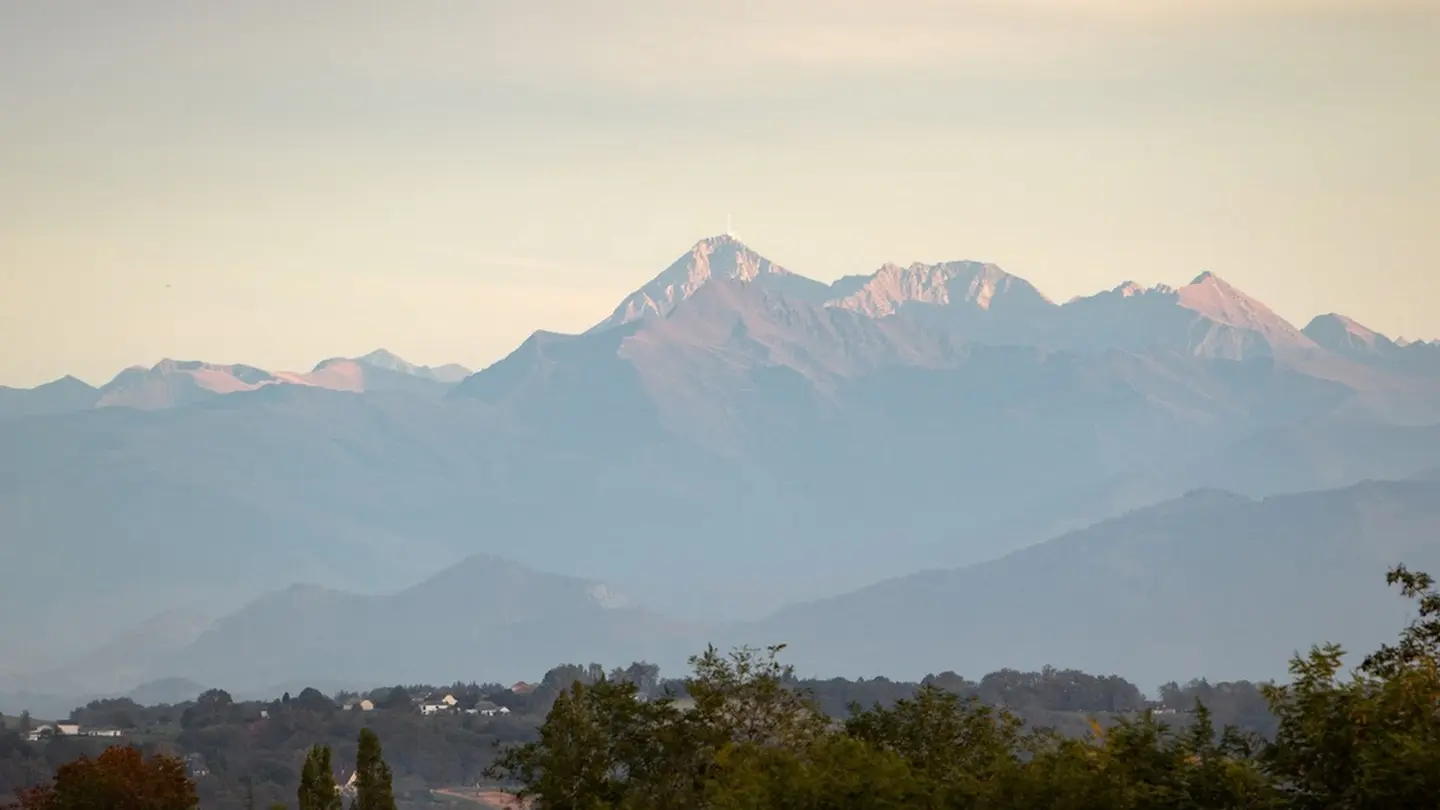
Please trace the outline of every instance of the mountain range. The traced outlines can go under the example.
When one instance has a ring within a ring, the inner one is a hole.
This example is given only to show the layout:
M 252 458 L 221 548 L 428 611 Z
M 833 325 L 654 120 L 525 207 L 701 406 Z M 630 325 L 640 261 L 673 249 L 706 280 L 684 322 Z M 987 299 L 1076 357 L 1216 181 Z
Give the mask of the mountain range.
M 704 240 L 578 336 L 538 331 L 491 367 L 415 366 L 385 352 L 324 361 L 306 373 L 166 360 L 94 388 L 69 377 L 31 390 L 0 389 L 0 565 L 14 583 L 0 593 L 0 612 L 28 617 L 0 627 L 0 650 L 25 673 L 95 669 L 79 662 L 121 639 L 160 638 L 143 671 L 105 664 L 132 681 L 74 688 L 126 690 L 142 679 L 181 676 L 208 683 L 228 671 L 253 687 L 285 676 L 361 678 L 396 662 L 350 657 L 348 635 L 374 631 L 418 672 L 430 666 L 532 668 L 567 644 L 610 663 L 616 656 L 673 654 L 682 642 L 734 633 L 799 634 L 792 640 L 804 662 L 945 669 L 957 658 L 1021 666 L 1056 639 L 1002 645 L 994 635 L 884 633 L 869 657 L 845 653 L 840 619 L 828 625 L 814 615 L 859 612 L 923 626 L 931 581 L 952 592 L 941 616 L 983 610 L 966 576 L 1027 588 L 1014 571 L 1043 567 L 1050 590 L 1173 617 L 1166 589 L 1134 589 L 1100 563 L 1088 570 L 1035 544 L 1097 530 L 1179 498 L 1187 529 L 1145 551 L 1143 567 L 1163 580 L 1200 548 L 1215 548 L 1229 564 L 1212 570 L 1206 588 L 1257 588 L 1257 611 L 1315 592 L 1273 591 L 1237 543 L 1252 513 L 1287 544 L 1318 530 L 1308 522 L 1325 499 L 1304 491 L 1421 486 L 1440 458 L 1440 344 L 1392 340 L 1339 315 L 1321 315 L 1300 329 L 1210 271 L 1175 289 L 1131 284 L 1057 305 L 1025 280 L 981 261 L 887 266 L 826 285 L 785 269 L 727 235 Z M 478 646 L 502 649 L 501 662 L 450 656 L 415 628 L 407 589 L 466 559 L 446 609 L 465 614 Z M 503 630 L 484 622 L 506 612 L 505 577 L 533 584 L 561 613 Z M 228 617 L 176 648 L 162 631 L 124 636 L 166 611 Z M 629 593 L 649 609 L 600 609 L 576 596 L 597 583 Z M 1358 570 L 1373 531 L 1342 562 L 1367 588 L 1384 571 Z M 1260 660 L 1214 646 L 1216 672 Z M 308 651 L 276 616 L 331 640 Z M 1082 662 L 1138 664 L 1117 647 Z M 260 663 L 235 660 L 231 647 L 274 653 Z M 595 645 L 557 629 L 570 621 Z
M 332 358 L 322 361 L 307 373 L 273 372 L 246 365 L 164 359 L 151 367 L 135 366 L 122 371 L 108 383 L 97 388 L 70 375 L 32 389 L 0 388 L 0 418 L 67 413 L 101 407 L 125 407 L 143 410 L 154 410 L 193 404 L 216 396 L 257 390 L 269 385 L 298 385 L 358 393 L 396 390 L 438 396 L 471 373 L 456 363 L 433 368 L 414 365 L 383 349 L 355 358 Z

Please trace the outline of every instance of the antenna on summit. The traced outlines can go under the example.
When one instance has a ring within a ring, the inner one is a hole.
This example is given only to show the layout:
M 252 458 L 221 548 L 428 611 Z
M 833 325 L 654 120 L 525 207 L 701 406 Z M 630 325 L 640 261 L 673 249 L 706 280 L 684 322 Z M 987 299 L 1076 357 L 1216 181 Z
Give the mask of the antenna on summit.
M 731 216 L 727 213 L 727 225 L 725 234 L 726 236 L 734 239 L 738 239 L 738 237 L 733 230 L 731 224 Z

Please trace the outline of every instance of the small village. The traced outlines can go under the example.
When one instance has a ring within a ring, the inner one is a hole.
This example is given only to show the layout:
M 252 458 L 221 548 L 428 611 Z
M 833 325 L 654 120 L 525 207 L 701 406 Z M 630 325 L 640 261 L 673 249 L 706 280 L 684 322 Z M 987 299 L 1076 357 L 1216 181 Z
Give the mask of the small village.
M 82 728 L 81 724 L 70 722 L 58 722 L 41 724 L 29 730 L 26 737 L 29 742 L 39 742 L 57 736 L 118 738 L 124 736 L 124 732 L 120 729 L 99 727 L 93 728 Z
M 448 693 L 426 697 L 417 703 L 420 713 L 425 716 L 447 713 L 460 713 L 472 715 L 487 716 L 507 715 L 511 712 L 507 707 L 499 706 L 489 701 L 480 700 L 472 707 L 460 709 L 456 698 Z M 361 701 L 361 709 L 364 710 L 364 704 L 371 701 Z
M 497 717 L 511 715 L 511 709 L 482 698 L 478 700 L 471 696 L 472 705 L 463 705 L 462 700 L 449 691 L 436 691 L 410 699 L 411 706 L 423 716 L 457 715 L 464 716 Z M 55 737 L 121 738 L 128 734 L 124 729 L 107 726 L 85 726 L 73 719 L 53 722 L 40 722 L 23 731 L 27 742 L 39 743 Z M 377 709 L 375 699 L 353 696 L 338 701 L 336 707 L 345 711 L 371 712 Z M 518 682 L 505 690 L 513 694 L 529 694 L 536 687 L 524 682 Z M 269 709 L 259 709 L 257 720 L 269 720 Z

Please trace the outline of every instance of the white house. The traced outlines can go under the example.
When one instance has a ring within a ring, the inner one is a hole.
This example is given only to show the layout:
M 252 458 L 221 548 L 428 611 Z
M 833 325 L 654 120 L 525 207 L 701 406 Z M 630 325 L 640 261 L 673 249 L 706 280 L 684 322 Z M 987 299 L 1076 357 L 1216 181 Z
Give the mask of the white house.
M 120 729 L 102 728 L 88 729 L 83 732 L 84 736 L 111 738 L 123 737 L 123 733 Z
M 507 708 L 487 701 L 479 701 L 471 712 L 477 714 L 484 716 L 508 715 L 511 711 Z
M 37 742 L 43 737 L 49 734 L 57 733 L 52 725 L 43 724 L 33 728 L 28 732 L 27 737 L 28 741 L 33 742 Z
M 453 710 L 458 702 L 456 698 L 449 694 L 441 696 L 435 696 L 427 697 L 420 705 L 422 715 L 430 715 Z
M 71 736 L 80 734 L 80 725 L 76 723 L 66 722 L 56 723 L 55 730 L 56 734 Z

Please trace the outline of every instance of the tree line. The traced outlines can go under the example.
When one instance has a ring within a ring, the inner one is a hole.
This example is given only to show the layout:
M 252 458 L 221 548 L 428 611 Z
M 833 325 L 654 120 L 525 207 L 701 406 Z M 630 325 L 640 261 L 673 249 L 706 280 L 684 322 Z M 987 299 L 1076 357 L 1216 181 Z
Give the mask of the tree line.
M 770 810 L 878 810 L 908 808 L 943 810 L 1356 810 L 1440 807 L 1440 598 L 1429 576 L 1397 566 L 1388 581 L 1418 603 L 1418 618 L 1392 643 L 1367 656 L 1352 674 L 1342 674 L 1342 649 L 1327 644 L 1291 661 L 1292 682 L 1261 690 L 1277 725 L 1270 741 L 1217 723 L 1202 701 L 1183 728 L 1169 725 L 1152 712 L 1118 716 L 1108 728 L 1095 722 L 1085 738 L 1027 726 L 1013 711 L 928 684 L 891 705 L 853 706 L 843 720 L 825 714 L 809 694 L 786 686 L 793 673 L 776 658 L 781 648 L 720 654 L 712 648 L 694 660 L 684 699 L 639 700 L 634 685 L 623 682 L 576 683 L 556 700 L 534 741 L 512 747 L 488 770 L 542 810 Z
M 225 690 L 213 689 L 182 705 L 142 706 L 126 698 L 93 701 L 72 711 L 70 719 L 84 727 L 123 728 L 125 740 L 145 753 L 192 759 L 206 771 L 195 779 L 202 806 L 216 810 L 243 810 L 251 797 L 258 807 L 292 799 L 309 748 L 318 744 L 332 747 L 337 762 L 354 760 L 358 730 L 369 726 L 385 739 L 398 802 L 423 802 L 432 789 L 476 784 L 501 747 L 532 740 L 556 698 L 574 683 L 631 682 L 645 699 L 685 695 L 685 678 L 663 678 L 655 665 L 640 663 L 607 671 L 598 665 L 564 665 L 553 668 L 529 690 L 513 691 L 498 684 L 404 685 L 328 696 L 313 688 L 266 702 L 234 700 Z M 916 683 L 876 677 L 856 680 L 787 678 L 785 686 L 810 694 L 824 713 L 844 718 L 851 703 L 892 705 L 928 684 L 1010 709 L 1032 726 L 1048 726 L 1068 736 L 1088 735 L 1090 718 L 1109 726 L 1115 717 L 1152 705 L 1133 684 L 1115 676 L 1097 676 L 1073 670 L 1046 668 L 1037 672 L 999 671 L 974 681 L 948 671 Z M 97 756 L 111 740 L 57 736 L 27 744 L 23 735 L 39 721 L 12 717 L 0 732 L 0 797 L 49 780 L 60 766 L 83 755 Z M 1196 681 L 1172 689 L 1167 706 L 1185 707 L 1202 693 L 1218 719 L 1264 735 L 1273 724 L 1255 683 L 1218 684 Z M 461 712 L 422 718 L 412 700 L 434 694 L 452 694 Z M 462 713 L 483 701 L 510 709 L 508 714 L 488 717 Z M 344 710 L 362 698 L 370 699 L 374 711 Z
M 388 700 L 374 712 L 345 711 L 319 692 L 262 704 L 239 704 L 215 689 L 185 707 L 144 708 L 96 702 L 76 711 L 103 716 L 121 709 L 135 722 L 138 747 L 76 751 L 100 742 L 57 737 L 38 750 L 0 731 L 0 767 L 28 764 L 29 810 L 112 806 L 58 803 L 74 775 L 135 772 L 118 780 L 163 791 L 145 808 L 290 806 L 339 808 L 332 762 L 356 761 L 356 784 L 384 784 L 382 807 L 418 806 L 431 800 L 430 788 L 487 782 L 512 789 L 540 808 L 863 808 L 1256 809 L 1420 808 L 1440 803 L 1440 599 L 1429 576 L 1399 567 L 1388 578 L 1419 606 L 1416 620 L 1347 675 L 1339 647 L 1324 645 L 1293 661 L 1289 684 L 1166 684 L 1155 703 L 1121 678 L 1047 668 L 1035 674 L 1004 670 L 973 682 L 947 672 L 915 684 L 878 679 L 801 680 L 779 658 L 784 649 L 708 651 L 692 659 L 689 677 L 665 682 L 649 664 L 607 672 L 596 665 L 556 667 L 529 693 L 474 687 L 514 706 L 509 717 L 420 717 L 406 697 L 430 687 L 391 687 L 374 693 Z M 165 717 L 178 726 L 147 741 L 145 724 Z M 206 763 L 206 772 L 190 779 L 183 753 Z M 392 741 L 389 763 L 379 757 L 379 737 Z M 466 694 L 474 684 L 441 690 Z

